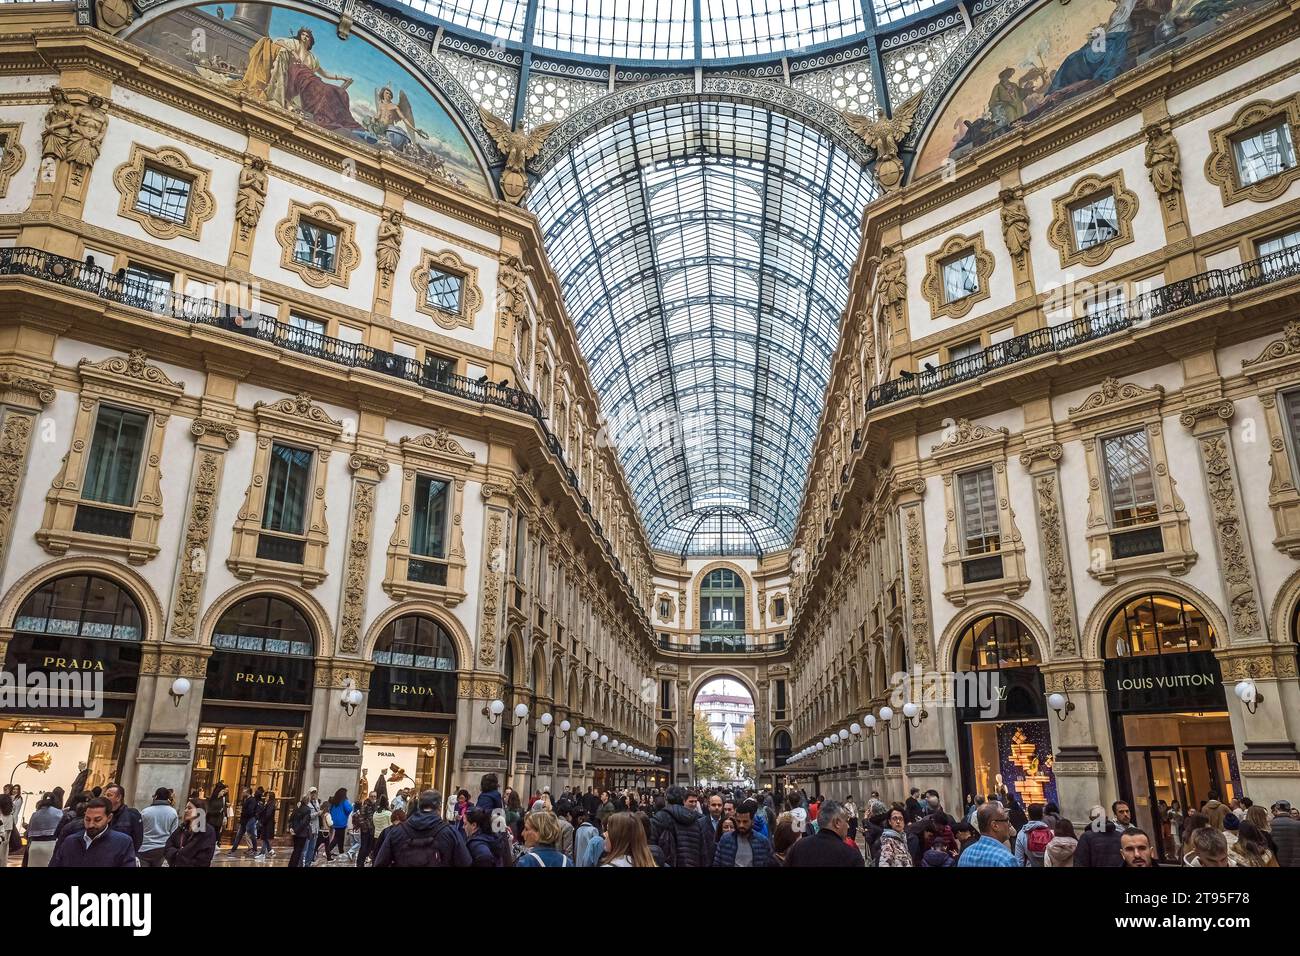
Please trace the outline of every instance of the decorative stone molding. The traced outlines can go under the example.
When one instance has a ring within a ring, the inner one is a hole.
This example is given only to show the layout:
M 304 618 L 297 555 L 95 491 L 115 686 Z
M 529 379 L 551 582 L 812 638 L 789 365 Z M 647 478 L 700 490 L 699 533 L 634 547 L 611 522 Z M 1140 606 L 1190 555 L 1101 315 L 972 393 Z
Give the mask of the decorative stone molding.
M 1096 392 L 1091 393 L 1080 405 L 1069 409 L 1069 420 L 1079 428 L 1089 479 L 1089 511 L 1085 535 L 1090 553 L 1089 574 L 1102 583 L 1112 583 L 1120 573 L 1161 568 L 1176 576 L 1185 573 L 1197 557 L 1191 542 L 1189 521 L 1171 473 L 1163 436 L 1162 409 L 1164 390 L 1160 385 L 1149 388 L 1107 377 Z M 1104 438 L 1145 429 L 1151 460 L 1151 466 L 1156 495 L 1157 519 L 1152 523 L 1124 528 L 1111 528 L 1104 469 L 1098 445 Z M 1161 551 L 1117 558 L 1113 554 L 1113 536 L 1145 527 L 1159 527 L 1161 538 Z
M 873 119 L 845 110 L 840 112 L 848 125 L 874 153 L 875 159 L 874 167 L 877 179 L 887 193 L 899 188 L 906 169 L 899 157 L 899 144 L 906 139 L 910 131 L 921 97 L 919 93 L 896 106 L 888 118 L 881 115 Z
M 26 160 L 26 150 L 21 144 L 22 123 L 0 124 L 0 197 L 4 197 L 12 176 L 21 169 Z
M 1034 487 L 1037 504 L 1039 535 L 1052 636 L 1054 657 L 1069 657 L 1078 653 L 1078 639 L 1074 598 L 1068 556 L 1064 518 L 1060 503 L 1057 470 L 1049 471 L 1034 477 Z
M 1204 166 L 1205 179 L 1219 187 L 1224 207 L 1248 199 L 1255 202 L 1267 202 L 1281 196 L 1300 175 L 1300 165 L 1295 165 L 1277 174 L 1248 185 L 1240 184 L 1233 142 L 1238 137 L 1262 126 L 1276 122 L 1284 122 L 1289 126 L 1292 144 L 1300 145 L 1300 97 L 1294 96 L 1275 101 L 1262 100 L 1243 105 L 1229 123 L 1210 131 L 1210 151 Z
M 1077 180 L 1069 192 L 1052 200 L 1053 218 L 1047 230 L 1047 240 L 1059 253 L 1061 269 L 1073 265 L 1097 266 L 1101 264 L 1118 248 L 1133 241 L 1133 224 L 1138 208 L 1137 195 L 1126 189 L 1122 169 L 1108 175 L 1086 175 Z M 1077 248 L 1072 216 L 1073 209 L 1107 193 L 1113 194 L 1117 218 L 1118 235 L 1106 241 L 1081 249 Z
M 994 257 L 985 249 L 982 232 L 972 236 L 956 235 L 946 240 L 938 250 L 926 256 L 926 272 L 921 285 L 922 294 L 929 305 L 932 318 L 949 317 L 957 320 L 968 314 L 975 304 L 990 297 L 989 281 L 994 267 Z M 969 254 L 974 254 L 979 289 L 958 299 L 946 300 L 942 272 L 944 264 Z
M 1233 417 L 1234 407 L 1230 400 L 1222 399 L 1185 410 L 1179 421 L 1196 435 L 1211 506 L 1211 517 L 1215 530 L 1219 572 L 1228 601 L 1232 644 L 1261 640 L 1266 635 L 1244 515 L 1237 490 L 1228 424 Z
M 326 579 L 325 552 L 328 545 L 328 527 L 326 519 L 326 487 L 329 457 L 334 443 L 342 433 L 343 426 L 303 393 L 270 403 L 259 402 L 253 407 L 258 423 L 252 474 L 234 529 L 231 552 L 226 565 L 235 576 L 246 580 L 257 574 L 295 581 L 310 589 Z M 313 452 L 312 473 L 312 490 L 307 503 L 303 535 L 297 536 L 303 543 L 303 559 L 301 564 L 259 558 L 257 554 L 265 502 L 272 447 L 277 440 L 309 449 Z
M 156 149 L 133 143 L 127 161 L 116 168 L 112 178 L 120 197 L 118 211 L 120 217 L 136 222 L 150 235 L 163 241 L 182 237 L 200 241 L 202 226 L 216 214 L 216 201 L 210 189 L 210 171 L 194 165 L 182 151 L 171 146 L 163 146 Z M 158 217 L 137 207 L 139 192 L 146 170 L 150 167 L 188 181 L 190 188 L 184 219 L 180 222 Z
M 906 273 L 906 260 L 901 250 L 894 247 L 886 246 L 881 249 L 881 255 L 875 273 L 876 291 L 875 299 L 880 306 L 883 322 L 886 327 L 885 343 L 890 329 L 900 327 L 904 323 L 907 298 Z
M 526 166 L 541 150 L 547 138 L 559 124 L 555 122 L 543 123 L 529 130 L 516 130 L 484 108 L 479 107 L 479 114 L 483 125 L 496 145 L 499 154 L 504 160 L 505 167 L 500 177 L 501 190 L 507 201 L 515 205 L 520 205 L 529 188 Z
M 1294 680 L 1297 675 L 1297 661 L 1295 644 L 1238 649 L 1223 649 L 1216 651 L 1224 683 L 1231 684 L 1248 679 L 1275 680 Z
M 331 286 L 348 287 L 351 273 L 360 262 L 360 249 L 355 240 L 356 224 L 345 219 L 329 205 L 323 202 L 307 205 L 290 199 L 288 214 L 275 226 L 275 235 L 282 251 L 280 268 L 295 273 L 312 288 L 321 289 Z M 337 238 L 333 271 L 327 271 L 296 259 L 294 254 L 299 225 L 302 218 L 336 232 Z
M 466 476 L 476 457 L 443 429 L 414 437 L 403 437 L 399 443 L 402 457 L 402 479 L 399 510 L 389 543 L 383 588 L 393 599 L 400 600 L 412 595 L 424 596 L 446 607 L 453 607 L 465 599 L 464 576 L 466 561 L 462 522 Z M 447 521 L 447 553 L 444 557 L 415 555 L 410 551 L 416 482 L 420 475 L 447 481 L 450 493 Z M 446 565 L 446 585 L 441 585 L 410 580 L 411 561 L 426 561 Z
M 504 600 L 505 563 L 502 556 L 506 535 L 506 524 L 509 514 L 505 509 L 488 508 L 486 519 L 485 543 L 481 569 L 483 585 L 478 633 L 478 662 L 480 667 L 494 669 L 497 665 L 497 654 L 501 625 L 500 607 Z
M 1178 213 L 1182 186 L 1179 146 L 1171 128 L 1164 124 L 1151 124 L 1146 129 L 1147 142 L 1144 155 L 1144 160 L 1152 186 L 1169 212 Z
M 1274 547 L 1293 558 L 1300 559 L 1300 495 L 1297 465 L 1293 455 L 1300 454 L 1300 448 L 1291 447 L 1284 407 L 1288 391 L 1292 391 L 1300 380 L 1300 322 L 1289 322 L 1284 327 L 1282 337 L 1269 343 L 1255 359 L 1243 361 L 1242 372 L 1258 386 L 1270 445 L 1269 507 L 1272 512 L 1276 534 L 1273 540 Z M 1300 401 L 1299 394 L 1293 400 Z
M 667 591 L 660 591 L 656 596 L 656 616 L 657 620 L 667 623 L 676 619 L 678 612 L 677 603 Z
M 108 124 L 108 116 L 104 99 L 100 95 L 75 92 L 71 95 L 58 85 L 51 88 L 53 104 L 46 115 L 42 138 L 42 158 L 64 163 L 69 168 L 71 185 L 79 189 L 85 185 L 92 167 L 98 159 Z
M 240 172 L 235 209 L 235 218 L 239 231 L 238 238 L 245 243 L 250 239 L 260 220 L 265 204 L 267 195 L 269 162 L 261 156 L 246 155 Z
M 383 213 L 378 229 L 376 249 L 376 269 L 379 275 L 381 289 L 388 289 L 393 276 L 396 272 L 401 251 L 403 232 L 403 213 L 397 210 L 388 210 Z
M 907 579 L 908 602 L 910 607 L 910 636 L 912 648 L 911 667 L 929 668 L 931 659 L 931 623 L 929 613 L 929 588 L 926 568 L 925 545 L 920 517 L 922 509 L 918 503 L 904 508 L 905 514 L 904 523 L 908 574 Z
M 0 408 L 0 563 L 4 560 L 10 540 L 13 520 L 17 512 L 18 494 L 22 479 L 27 469 L 27 457 L 30 446 L 30 439 L 36 415 L 20 408 Z
M 346 552 L 339 624 L 339 648 L 342 653 L 353 654 L 358 651 L 364 629 L 370 555 L 373 533 L 376 486 L 391 468 L 385 458 L 358 452 L 349 457 L 349 466 L 354 474 L 348 541 Z
M 96 363 L 84 358 L 76 366 L 81 388 L 70 448 L 47 493 L 44 517 L 35 538 L 48 553 L 62 555 L 71 547 L 123 556 L 132 564 L 143 564 L 158 554 L 157 536 L 162 514 L 161 463 L 165 428 L 175 404 L 183 395 L 183 385 L 173 381 L 159 368 L 149 364 L 144 350 L 133 350 L 127 357 L 113 356 Z M 102 403 L 148 415 L 150 420 L 144 445 L 134 502 L 126 506 L 81 499 L 97 416 Z M 129 515 L 130 533 L 126 538 L 74 530 L 79 508 L 86 507 Z
M 363 692 L 369 689 L 370 676 L 374 669 L 374 664 L 368 661 L 346 661 L 334 658 L 319 657 L 315 658 L 314 678 L 314 687 L 338 690 L 345 689 L 350 684 Z
M 199 444 L 196 451 L 183 549 L 180 557 L 174 596 L 170 632 L 173 639 L 184 641 L 196 641 L 196 630 L 211 544 L 213 526 L 218 500 L 218 491 L 224 460 L 224 449 L 213 442 Z M 210 432 L 196 420 L 190 431 L 199 439 Z
M 532 267 L 527 265 L 517 256 L 503 254 L 499 258 L 496 299 L 498 322 L 497 334 L 499 351 L 513 350 L 516 367 L 520 370 L 529 370 L 531 363 L 531 330 L 529 320 L 529 305 L 527 277 L 533 272 Z
M 186 677 L 192 679 L 200 679 L 206 677 L 208 661 L 214 649 L 209 646 L 179 647 L 163 643 L 150 641 L 142 644 L 141 675 L 165 677 Z
M 96 25 L 102 30 L 112 35 L 118 34 L 133 21 L 134 15 L 131 0 L 95 0 Z
M 466 264 L 459 254 L 451 250 L 436 252 L 422 250 L 420 261 L 411 274 L 411 282 L 416 294 L 416 310 L 431 317 L 438 326 L 449 331 L 461 327 L 473 329 L 475 318 L 483 303 L 483 293 L 478 284 L 478 268 Z M 436 268 L 462 277 L 462 287 L 459 312 L 452 312 L 438 308 L 428 302 L 428 288 L 431 268 Z

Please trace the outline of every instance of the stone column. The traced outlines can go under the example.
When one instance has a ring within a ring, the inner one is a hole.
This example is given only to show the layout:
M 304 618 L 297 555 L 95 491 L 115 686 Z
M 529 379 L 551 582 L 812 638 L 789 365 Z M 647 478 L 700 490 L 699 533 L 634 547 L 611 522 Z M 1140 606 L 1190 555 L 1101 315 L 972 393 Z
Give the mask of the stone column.
M 1087 823 L 1090 809 L 1098 804 L 1107 807 L 1119 796 L 1114 778 L 1108 769 L 1113 751 L 1104 681 L 1104 662 L 1100 660 L 1075 660 L 1044 664 L 1042 668 L 1046 694 L 1063 693 L 1073 705 L 1063 720 L 1049 712 L 1052 742 L 1055 756 L 1053 770 L 1057 781 L 1059 802 L 1062 814 L 1078 825 Z
M 349 661 L 330 658 L 316 658 L 315 677 L 310 722 L 305 743 L 306 771 L 303 789 L 316 784 L 321 794 L 332 794 L 340 787 L 347 788 L 350 797 L 354 796 L 361 769 L 361 748 L 364 736 L 369 679 L 374 664 L 366 661 Z M 344 690 L 350 685 L 366 695 L 361 704 L 350 715 L 341 703 Z
M 47 382 L 27 377 L 22 368 L 0 368 L 0 567 L 4 566 L 11 541 L 12 522 L 21 505 L 22 480 L 27 470 L 29 453 L 42 409 L 55 399 L 55 389 Z
M 210 646 L 186 646 L 149 642 L 142 646 L 142 662 L 136 694 L 135 715 L 124 746 L 124 754 L 134 754 L 135 760 L 123 766 L 123 782 L 133 806 L 148 806 L 159 787 L 174 789 L 180 805 L 188 795 L 193 761 L 192 742 L 199 726 L 207 664 L 212 651 Z M 189 679 L 191 692 L 179 698 L 172 696 L 172 685 L 177 678 Z
M 353 656 L 365 652 L 361 645 L 367 617 L 366 612 L 370 558 L 373 536 L 374 512 L 377 486 L 390 469 L 388 461 L 381 456 L 360 448 L 349 457 L 349 467 L 354 474 L 344 570 L 344 577 L 340 601 L 338 639 L 338 651 L 340 655 Z
M 451 779 L 474 779 L 488 772 L 497 773 L 502 786 L 512 786 L 522 793 L 523 787 L 509 774 L 514 762 L 512 753 L 502 752 L 502 723 L 511 728 L 514 718 L 509 708 L 494 723 L 488 708 L 493 699 L 504 699 L 505 685 L 502 675 L 495 672 L 472 671 L 461 675 L 458 681 L 456 728 L 452 746 Z M 513 750 L 514 735 L 512 731 L 509 750 Z

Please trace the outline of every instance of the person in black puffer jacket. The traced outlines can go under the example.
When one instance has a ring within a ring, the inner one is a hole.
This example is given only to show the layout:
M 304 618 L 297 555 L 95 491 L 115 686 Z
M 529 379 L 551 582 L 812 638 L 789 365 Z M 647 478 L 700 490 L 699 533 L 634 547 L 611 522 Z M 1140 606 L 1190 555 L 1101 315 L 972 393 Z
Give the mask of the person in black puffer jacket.
M 426 790 L 419 795 L 417 812 L 409 819 L 385 833 L 374 862 L 374 867 L 469 867 L 472 861 L 459 828 L 441 819 L 442 796 L 438 791 Z
M 466 845 L 474 868 L 492 868 L 507 867 L 513 864 L 505 832 L 498 833 L 493 831 L 492 815 L 488 810 L 476 807 L 466 815 L 466 831 L 469 835 Z
M 1086 830 L 1080 835 L 1074 857 L 1074 866 L 1081 868 L 1116 868 L 1123 867 L 1124 863 L 1120 847 L 1122 831 L 1113 821 L 1106 819 L 1102 807 L 1094 807 L 1090 814 L 1092 822 Z M 1104 828 L 1099 822 L 1104 820 Z
M 707 867 L 712 862 L 704 858 L 705 844 L 705 835 L 698 815 L 684 806 L 686 793 L 683 787 L 673 784 L 666 792 L 666 805 L 651 817 L 653 843 L 660 848 L 667 864 L 674 867 Z

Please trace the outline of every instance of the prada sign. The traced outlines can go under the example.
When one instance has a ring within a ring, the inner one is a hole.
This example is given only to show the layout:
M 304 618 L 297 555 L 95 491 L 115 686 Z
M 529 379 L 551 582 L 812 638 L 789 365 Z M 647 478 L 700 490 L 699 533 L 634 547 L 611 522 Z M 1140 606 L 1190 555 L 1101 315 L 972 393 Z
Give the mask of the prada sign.
M 1106 660 L 1105 680 L 1110 710 L 1114 712 L 1161 712 L 1191 710 L 1226 710 L 1226 699 L 1218 660 L 1212 652 L 1167 654 Z
M 281 703 L 310 705 L 314 672 L 313 658 L 231 652 L 218 650 L 209 659 L 204 694 L 205 700 L 223 700 L 244 703 Z
M 105 693 L 135 693 L 142 656 L 142 643 L 130 641 L 85 639 L 78 637 L 20 632 L 15 633 L 10 640 L 4 666 L 11 670 L 23 664 L 28 674 L 39 673 L 95 672 L 103 674 Z
M 407 712 L 454 714 L 456 709 L 456 672 L 384 666 L 376 666 L 370 677 L 368 710 L 391 710 Z

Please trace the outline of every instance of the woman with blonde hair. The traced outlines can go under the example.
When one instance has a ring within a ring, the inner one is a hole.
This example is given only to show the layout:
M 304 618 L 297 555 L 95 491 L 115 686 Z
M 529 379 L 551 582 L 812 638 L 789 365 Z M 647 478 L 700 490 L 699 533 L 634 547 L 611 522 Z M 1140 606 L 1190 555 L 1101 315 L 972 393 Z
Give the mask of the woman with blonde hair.
M 612 815 L 607 819 L 607 832 L 605 837 L 607 849 L 600 861 L 600 867 L 632 868 L 637 867 L 656 867 L 643 826 L 637 817 L 632 813 L 620 812 Z
M 1209 800 L 1202 809 L 1208 821 L 1208 827 L 1224 835 L 1230 850 L 1237 839 L 1237 834 L 1230 830 L 1225 830 L 1225 818 L 1231 812 L 1228 806 L 1217 800 Z
M 523 841 L 525 849 L 516 862 L 517 867 L 572 867 L 573 863 L 556 845 L 561 836 L 561 828 L 557 817 L 552 813 L 542 810 L 536 810 L 526 815 L 523 826 Z

